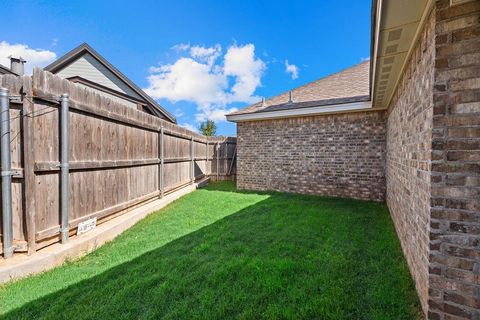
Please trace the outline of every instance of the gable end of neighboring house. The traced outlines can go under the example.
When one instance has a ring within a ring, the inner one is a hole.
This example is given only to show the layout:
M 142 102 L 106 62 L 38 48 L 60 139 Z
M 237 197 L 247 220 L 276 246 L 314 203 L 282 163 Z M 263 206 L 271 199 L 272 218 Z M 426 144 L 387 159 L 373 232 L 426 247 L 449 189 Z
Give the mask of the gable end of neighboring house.
M 45 68 L 45 70 L 76 83 L 78 85 L 87 87 L 115 101 L 125 105 L 145 112 L 176 124 L 175 118 L 154 100 L 93 49 L 88 44 L 84 43 L 66 54 Z

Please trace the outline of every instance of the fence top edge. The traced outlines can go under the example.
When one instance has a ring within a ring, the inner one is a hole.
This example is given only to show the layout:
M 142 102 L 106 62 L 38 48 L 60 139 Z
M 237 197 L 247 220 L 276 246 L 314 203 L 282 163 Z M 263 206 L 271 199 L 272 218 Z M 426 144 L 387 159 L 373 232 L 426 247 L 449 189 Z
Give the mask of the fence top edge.
M 220 136 L 214 137 L 208 137 L 198 133 L 189 130 L 178 125 L 139 110 L 137 110 L 106 97 L 89 88 L 85 88 L 59 76 L 39 68 L 34 68 L 32 76 L 26 76 L 32 81 L 33 93 L 41 93 L 50 97 L 59 96 L 64 93 L 69 94 L 69 98 L 72 102 L 89 107 L 97 108 L 114 114 L 118 117 L 123 117 L 129 120 L 134 120 L 140 124 L 144 124 L 147 128 L 154 128 L 159 132 L 161 127 L 174 133 L 191 137 L 202 143 L 213 142 L 224 142 L 222 141 L 232 142 L 236 141 L 236 137 L 224 137 Z M 10 76 L 16 79 L 20 77 Z

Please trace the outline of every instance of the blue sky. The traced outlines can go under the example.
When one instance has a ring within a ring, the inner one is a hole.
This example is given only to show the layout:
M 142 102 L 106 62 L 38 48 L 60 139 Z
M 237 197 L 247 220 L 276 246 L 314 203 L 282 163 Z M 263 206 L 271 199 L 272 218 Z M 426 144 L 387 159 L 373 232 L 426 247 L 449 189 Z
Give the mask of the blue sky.
M 8 1 L 1 4 L 0 21 L 10 21 L 2 26 L 0 36 L 0 55 L 13 48 L 24 52 L 31 63 L 43 66 L 83 42 L 87 42 L 121 71 L 155 98 L 175 116 L 179 124 L 195 128 L 202 119 L 211 118 L 218 122 L 218 134 L 235 135 L 235 124 L 223 121 L 223 113 L 244 107 L 262 96 L 269 97 L 355 64 L 370 55 L 370 14 L 371 2 L 366 0 L 306 1 L 140 1 Z M 0 62 L 5 65 L 5 57 L 0 56 Z

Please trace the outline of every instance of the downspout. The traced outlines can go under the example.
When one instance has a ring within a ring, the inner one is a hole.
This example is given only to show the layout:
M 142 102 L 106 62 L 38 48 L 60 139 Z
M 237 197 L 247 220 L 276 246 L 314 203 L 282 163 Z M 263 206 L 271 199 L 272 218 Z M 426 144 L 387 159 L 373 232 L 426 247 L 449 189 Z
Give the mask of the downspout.
M 5 259 L 12 257 L 14 249 L 13 248 L 13 235 L 12 212 L 12 194 L 11 183 L 12 179 L 11 164 L 10 137 L 10 122 L 8 89 L 4 88 L 0 88 L 0 111 L 1 115 L 0 117 L 1 125 L 0 123 L 1 146 L 1 162 L 2 198 L 2 224 L 3 228 L 2 232 L 3 236 L 3 255 Z
M 68 242 L 69 236 L 69 203 L 68 201 L 69 169 L 68 148 L 69 150 L 68 139 L 68 124 L 69 102 L 69 97 L 67 93 L 61 95 L 61 108 L 60 112 L 61 132 L 60 138 L 61 140 L 61 161 L 60 165 L 61 169 L 61 235 L 61 243 L 64 244 Z

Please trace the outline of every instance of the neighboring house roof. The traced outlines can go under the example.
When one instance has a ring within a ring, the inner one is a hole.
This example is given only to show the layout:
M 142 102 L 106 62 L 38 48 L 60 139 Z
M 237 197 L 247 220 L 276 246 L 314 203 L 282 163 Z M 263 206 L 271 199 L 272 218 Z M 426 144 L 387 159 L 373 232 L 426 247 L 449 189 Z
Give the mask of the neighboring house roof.
M 256 103 L 241 110 L 231 113 L 229 116 L 276 111 L 282 111 L 310 107 L 324 106 L 369 101 L 370 97 L 369 77 L 370 61 L 365 61 L 350 68 L 309 83 L 268 99 L 264 103 L 260 102 Z M 293 103 L 289 103 L 290 93 L 291 93 Z
M 56 74 L 60 73 L 68 67 L 79 61 L 82 58 L 98 69 L 103 69 L 103 73 L 107 75 L 108 83 L 98 83 L 91 79 L 86 79 L 77 74 L 73 74 L 68 77 L 74 80 L 81 80 L 81 82 L 88 85 L 97 84 L 96 88 L 108 92 L 117 92 L 121 96 L 128 96 L 137 99 L 144 100 L 148 109 L 151 113 L 160 117 L 164 117 L 174 123 L 176 123 L 175 117 L 167 111 L 123 74 L 86 43 L 83 43 L 46 67 L 45 70 Z
M 434 6 L 435 1 L 427 0 L 372 0 L 371 39 L 371 61 L 362 63 L 353 67 L 292 90 L 292 97 L 293 103 L 288 103 L 289 92 L 270 98 L 263 103 L 259 102 L 241 110 L 227 115 L 228 121 L 247 121 L 313 115 L 336 112 L 352 112 L 364 110 L 385 110 L 390 104 L 404 71 L 417 43 L 423 33 L 419 32 L 427 22 L 429 14 Z M 421 48 L 425 46 L 423 38 Z
M 12 71 L 7 67 L 4 66 L 0 64 L 0 74 L 7 74 L 18 75 Z

